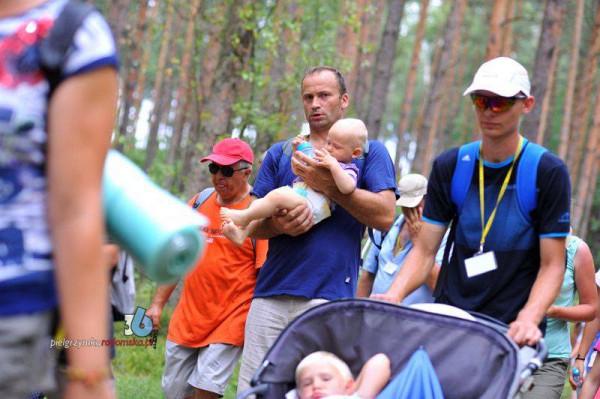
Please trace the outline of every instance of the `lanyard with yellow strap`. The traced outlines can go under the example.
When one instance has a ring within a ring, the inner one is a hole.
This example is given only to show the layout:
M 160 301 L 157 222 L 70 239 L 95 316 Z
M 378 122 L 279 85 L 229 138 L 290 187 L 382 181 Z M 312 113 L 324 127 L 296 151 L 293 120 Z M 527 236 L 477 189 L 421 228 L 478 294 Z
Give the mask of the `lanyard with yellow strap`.
M 480 211 L 482 231 L 479 250 L 478 254 L 482 254 L 486 238 L 490 230 L 496 215 L 499 204 L 502 200 L 512 175 L 513 169 L 522 149 L 523 143 L 523 137 L 520 135 L 518 147 L 509 169 L 501 187 L 495 206 L 489 217 L 487 222 L 485 222 L 484 209 L 485 211 L 484 192 L 484 175 L 483 156 L 481 152 L 481 146 L 480 144 L 479 157 L 479 187 L 480 207 Z

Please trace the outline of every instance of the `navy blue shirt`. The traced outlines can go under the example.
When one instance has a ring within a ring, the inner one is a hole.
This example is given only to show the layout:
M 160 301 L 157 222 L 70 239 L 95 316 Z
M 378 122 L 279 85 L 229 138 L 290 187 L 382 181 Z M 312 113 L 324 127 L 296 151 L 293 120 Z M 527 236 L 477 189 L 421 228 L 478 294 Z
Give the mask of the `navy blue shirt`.
M 308 232 L 296 237 L 283 234 L 270 239 L 267 258 L 259 273 L 254 293 L 255 297 L 268 297 L 278 295 L 288 295 L 312 299 L 321 298 L 330 300 L 353 297 L 357 283 L 361 241 L 364 231 L 364 225 L 359 222 L 340 206 L 332 205 L 332 215 L 312 227 Z M 396 184 L 394 167 L 388 152 L 381 142 L 371 141 L 369 145 L 369 153 L 363 158 L 353 161 L 359 170 L 357 187 L 374 192 L 386 190 L 395 190 Z M 283 150 L 285 142 L 280 142 L 270 148 L 259 171 L 253 190 L 253 195 L 260 198 L 272 190 L 292 183 L 295 177 L 291 169 L 291 153 Z
M 566 237 L 569 231 L 570 183 L 567 168 L 559 158 L 549 152 L 543 154 L 536 172 L 518 169 L 521 158 L 518 159 L 503 199 L 499 204 L 496 216 L 486 240 L 484 251 L 494 251 L 498 269 L 469 278 L 466 274 L 464 260 L 473 256 L 478 250 L 482 231 L 480 213 L 478 183 L 478 161 L 476 162 L 468 193 L 458 216 L 456 206 L 451 199 L 451 181 L 457 161 L 458 148 L 444 152 L 435 159 L 430 177 L 424 212 L 424 220 L 429 223 L 446 225 L 457 216 L 457 224 L 453 251 L 444 277 L 439 282 L 441 290 L 435 301 L 483 313 L 509 323 L 515 320 L 518 313 L 526 303 L 540 267 L 540 238 Z M 501 163 L 484 163 L 485 220 L 487 221 L 495 205 L 500 188 L 511 164 L 513 156 Z M 515 183 L 518 173 L 537 173 L 537 207 L 529 215 L 525 215 L 520 206 Z

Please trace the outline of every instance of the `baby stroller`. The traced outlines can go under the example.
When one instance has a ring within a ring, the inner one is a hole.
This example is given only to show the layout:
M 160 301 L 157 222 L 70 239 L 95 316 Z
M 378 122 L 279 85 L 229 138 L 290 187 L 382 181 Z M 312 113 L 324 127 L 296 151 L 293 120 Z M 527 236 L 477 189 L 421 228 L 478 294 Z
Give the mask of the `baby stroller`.
M 350 299 L 325 303 L 307 311 L 287 326 L 267 353 L 260 368 L 256 371 L 251 382 L 252 387 L 239 395 L 238 399 L 248 398 L 255 394 L 257 399 L 282 399 L 288 391 L 295 387 L 294 378 L 295 368 L 302 358 L 315 351 L 324 350 L 334 353 L 346 362 L 356 377 L 367 359 L 379 352 L 387 354 L 392 364 L 392 377 L 400 372 L 413 353 L 421 346 L 425 349 L 433 365 L 446 399 L 501 399 L 518 397 L 520 388 L 530 385 L 531 373 L 539 367 L 548 353 L 542 340 L 537 348 L 524 347 L 520 349 L 506 336 L 507 326 L 499 321 L 482 315 L 471 314 L 471 320 L 387 303 L 361 299 Z

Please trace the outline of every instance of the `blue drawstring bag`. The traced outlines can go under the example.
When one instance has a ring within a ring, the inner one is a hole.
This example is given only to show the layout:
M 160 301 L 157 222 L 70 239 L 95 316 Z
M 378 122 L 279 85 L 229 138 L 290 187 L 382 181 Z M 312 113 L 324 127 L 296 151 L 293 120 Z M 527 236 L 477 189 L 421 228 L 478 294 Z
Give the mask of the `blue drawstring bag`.
M 394 377 L 391 381 L 377 397 L 377 399 L 410 399 L 414 398 L 427 399 L 443 399 L 444 397 L 442 389 L 432 364 L 425 350 L 420 347 L 411 357 L 402 371 Z

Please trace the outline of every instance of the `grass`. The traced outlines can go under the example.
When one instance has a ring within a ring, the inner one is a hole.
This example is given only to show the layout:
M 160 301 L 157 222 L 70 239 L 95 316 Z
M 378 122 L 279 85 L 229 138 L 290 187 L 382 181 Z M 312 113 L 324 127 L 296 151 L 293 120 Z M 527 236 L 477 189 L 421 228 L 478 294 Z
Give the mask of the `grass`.
M 161 319 L 161 328 L 157 337 L 156 348 L 152 347 L 125 346 L 116 348 L 116 356 L 113 362 L 113 366 L 116 382 L 117 397 L 124 399 L 135 399 L 139 398 L 150 399 L 160 399 L 164 398 L 161 387 L 161 379 L 164 366 L 164 358 L 166 335 L 166 328 L 173 309 L 168 305 L 163 312 Z M 149 306 L 155 285 L 146 279 L 136 276 L 138 282 L 136 304 L 145 308 Z M 114 322 L 115 339 L 131 338 L 124 335 L 124 322 Z
M 158 335 L 156 347 L 128 346 L 117 347 L 116 356 L 112 363 L 116 382 L 117 397 L 121 399 L 163 399 L 164 395 L 161 386 L 161 380 L 164 367 L 164 359 L 166 335 L 168 323 L 173 310 L 172 306 L 166 305 L 161 318 L 161 328 Z M 136 276 L 138 282 L 136 304 L 145 308 L 149 306 L 156 285 L 146 279 Z M 225 399 L 235 399 L 238 369 L 237 367 L 224 396 Z M 126 339 L 131 338 L 124 335 L 124 322 L 115 322 L 114 327 L 115 339 Z

